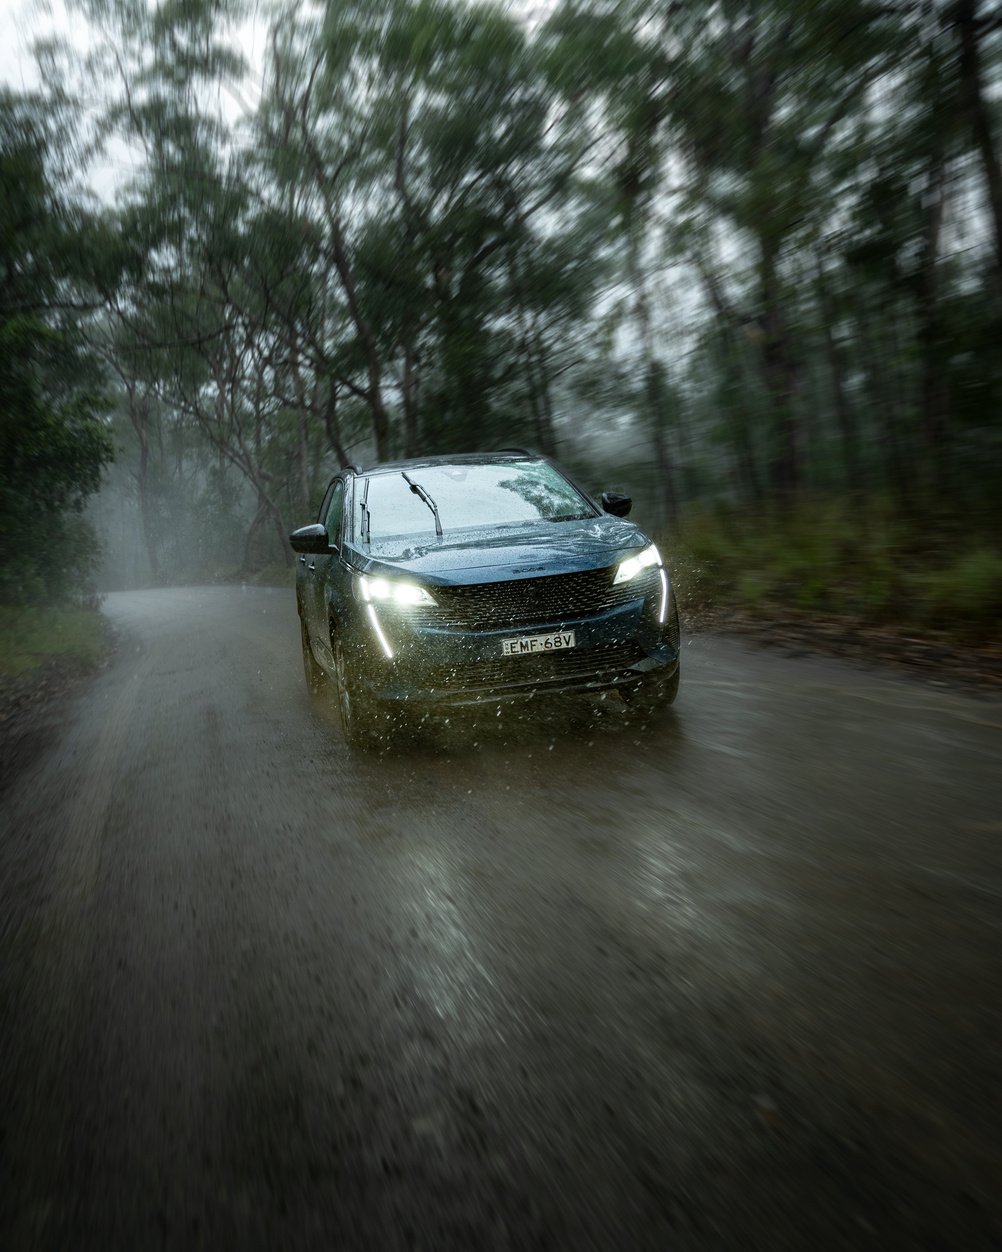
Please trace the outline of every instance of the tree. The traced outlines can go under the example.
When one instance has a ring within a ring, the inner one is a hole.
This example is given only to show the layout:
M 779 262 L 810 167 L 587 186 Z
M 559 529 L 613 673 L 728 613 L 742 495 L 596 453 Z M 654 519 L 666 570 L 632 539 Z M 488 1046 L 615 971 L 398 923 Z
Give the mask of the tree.
M 79 517 L 87 498 L 99 488 L 102 468 L 111 460 L 112 448 L 104 419 L 108 409 L 102 374 L 81 333 L 91 307 L 95 258 L 108 244 L 101 225 L 56 191 L 48 170 L 56 140 L 39 100 L 6 92 L 0 94 L 0 474 L 0 597 L 19 600 L 83 591 L 94 554 L 93 539 Z

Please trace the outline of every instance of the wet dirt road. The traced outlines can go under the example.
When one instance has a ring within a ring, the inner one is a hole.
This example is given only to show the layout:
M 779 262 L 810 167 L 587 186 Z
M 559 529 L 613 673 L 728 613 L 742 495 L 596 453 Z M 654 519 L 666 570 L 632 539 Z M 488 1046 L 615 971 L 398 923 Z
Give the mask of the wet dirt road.
M 292 593 L 232 588 L 112 595 L 105 606 L 121 640 L 113 664 L 66 706 L 32 765 L 0 799 L 0 1249 L 409 1249 L 998 1248 L 1002 1239 L 1002 1013 L 1002 818 L 998 769 L 1002 704 L 831 661 L 784 659 L 712 636 L 690 642 L 676 717 L 641 734 L 610 699 L 587 723 L 490 718 L 394 756 L 351 757 L 330 714 L 310 703 L 303 684 Z

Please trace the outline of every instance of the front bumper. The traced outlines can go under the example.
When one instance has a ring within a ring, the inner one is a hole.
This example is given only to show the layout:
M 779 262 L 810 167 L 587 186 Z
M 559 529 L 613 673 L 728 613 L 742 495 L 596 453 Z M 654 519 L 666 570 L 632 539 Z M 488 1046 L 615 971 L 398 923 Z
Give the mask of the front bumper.
M 679 644 L 676 613 L 669 611 L 665 625 L 657 623 L 657 590 L 640 589 L 636 598 L 600 613 L 525 624 L 511 622 L 490 629 L 470 630 L 420 622 L 418 615 L 387 611 L 379 613 L 380 627 L 394 654 L 389 658 L 378 644 L 370 622 L 360 614 L 355 631 L 358 680 L 370 698 L 382 702 L 426 708 L 442 708 L 526 700 L 545 695 L 601 691 L 631 685 L 653 676 L 670 678 L 678 664 Z M 574 630 L 577 646 L 568 650 L 507 657 L 502 655 L 502 639 Z

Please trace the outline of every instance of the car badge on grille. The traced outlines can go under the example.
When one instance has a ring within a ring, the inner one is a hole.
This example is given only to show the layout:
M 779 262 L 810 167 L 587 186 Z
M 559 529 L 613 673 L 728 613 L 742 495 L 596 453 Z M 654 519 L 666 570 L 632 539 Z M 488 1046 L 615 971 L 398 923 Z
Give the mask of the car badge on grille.
M 535 572 L 545 569 L 545 565 L 538 565 L 533 567 L 526 567 L 512 568 L 511 573 L 516 574 Z

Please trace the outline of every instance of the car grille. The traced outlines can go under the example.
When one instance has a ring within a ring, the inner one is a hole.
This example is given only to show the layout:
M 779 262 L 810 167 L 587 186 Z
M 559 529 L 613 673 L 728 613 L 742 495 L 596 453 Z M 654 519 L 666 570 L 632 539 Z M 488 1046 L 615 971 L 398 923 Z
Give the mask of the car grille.
M 612 586 L 616 567 L 528 579 L 520 579 L 461 586 L 436 586 L 432 591 L 438 604 L 421 609 L 415 616 L 422 624 L 456 629 L 479 630 L 522 627 L 545 623 L 557 625 L 615 608 L 660 589 L 658 572 L 653 568 L 630 582 Z
M 644 657 L 644 651 L 634 642 L 606 646 L 462 663 L 437 667 L 423 675 L 423 684 L 431 694 L 457 690 L 526 689 L 552 683 L 570 683 L 592 679 L 599 681 L 614 679 Z

